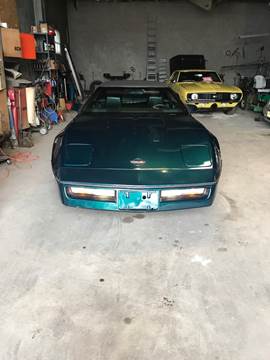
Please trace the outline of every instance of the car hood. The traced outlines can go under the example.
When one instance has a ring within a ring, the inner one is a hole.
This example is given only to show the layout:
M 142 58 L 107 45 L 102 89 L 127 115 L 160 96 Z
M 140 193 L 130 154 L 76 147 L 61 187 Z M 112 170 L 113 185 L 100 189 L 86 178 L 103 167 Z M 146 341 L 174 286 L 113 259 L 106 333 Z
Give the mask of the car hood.
M 80 115 L 68 126 L 65 132 L 62 148 L 62 167 L 76 167 L 96 169 L 142 170 L 159 169 L 176 169 L 211 168 L 213 158 L 210 133 L 198 122 L 188 115 L 169 114 L 161 115 L 144 114 L 133 116 L 125 114 L 98 114 Z
M 238 87 L 226 85 L 222 83 L 217 83 L 197 82 L 187 82 L 185 83 L 180 83 L 180 86 L 184 89 L 189 92 L 203 93 L 204 92 L 228 92 L 228 93 L 232 92 L 241 93 L 241 91 Z

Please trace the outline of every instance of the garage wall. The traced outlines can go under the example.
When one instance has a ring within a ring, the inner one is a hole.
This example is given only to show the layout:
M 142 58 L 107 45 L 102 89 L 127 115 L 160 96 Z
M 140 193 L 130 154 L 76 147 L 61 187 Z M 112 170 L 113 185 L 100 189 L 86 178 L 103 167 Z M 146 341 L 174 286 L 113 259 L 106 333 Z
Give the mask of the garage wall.
M 16 1 L 17 5 L 17 10 L 19 19 L 19 23 L 20 31 L 29 33 L 31 30 L 31 25 L 35 25 L 35 19 L 34 14 L 33 1 L 31 0 L 18 0 Z
M 69 42 L 68 32 L 67 11 L 67 4 L 66 0 L 46 0 L 45 3 L 45 7 L 46 19 L 49 24 L 55 27 L 56 27 L 56 29 L 60 31 L 62 43 L 66 43 L 65 44 Z
M 222 66 L 256 61 L 260 55 L 259 48 L 264 45 L 265 49 L 263 56 L 270 57 L 270 37 L 240 42 L 237 38 L 239 34 L 248 34 L 270 32 L 269 18 L 270 12 L 269 6 L 264 3 L 253 4 L 235 1 L 221 4 L 211 12 L 207 12 L 187 2 L 163 2 L 147 3 L 139 2 L 119 3 L 115 2 L 109 3 L 104 2 L 78 1 L 77 11 L 70 0 L 68 7 L 69 26 L 72 55 L 78 71 L 83 73 L 88 83 L 95 79 L 103 79 L 103 73 L 120 74 L 124 71 L 128 71 L 132 65 L 136 68 L 135 79 L 145 78 L 147 14 L 150 14 L 157 17 L 158 27 L 158 57 L 167 59 L 179 53 L 205 54 L 208 62 L 208 67 L 219 71 Z M 231 56 L 225 56 L 227 49 L 232 53 L 239 47 L 238 55 Z M 231 74 L 227 73 L 227 82 L 233 82 L 234 70 Z M 249 70 L 256 73 L 256 67 Z

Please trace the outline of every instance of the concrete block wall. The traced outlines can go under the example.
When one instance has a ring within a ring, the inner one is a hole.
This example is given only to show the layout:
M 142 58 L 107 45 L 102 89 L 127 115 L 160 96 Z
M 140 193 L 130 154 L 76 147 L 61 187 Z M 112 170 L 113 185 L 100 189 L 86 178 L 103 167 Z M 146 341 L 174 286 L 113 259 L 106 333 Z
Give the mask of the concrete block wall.
M 62 43 L 67 44 L 69 41 L 68 31 L 67 14 L 67 4 L 66 0 L 46 0 L 45 5 L 45 9 L 46 19 L 49 24 L 53 26 L 58 30 L 60 31 Z
M 73 2 L 69 1 L 68 13 L 71 51 L 77 70 L 83 74 L 89 84 L 93 80 L 99 79 L 103 80 L 103 73 L 120 74 L 124 71 L 130 72 L 130 67 L 135 67 L 134 78 L 141 79 L 145 78 L 146 60 L 146 28 L 148 15 L 156 16 L 158 25 L 158 57 L 168 59 L 177 54 L 204 54 L 209 68 L 219 71 L 225 65 L 255 62 L 260 56 L 260 47 L 264 46 L 263 57 L 270 60 L 270 37 L 261 38 L 243 41 L 238 39 L 238 35 L 245 34 L 266 33 L 270 32 L 270 25 L 269 21 L 270 9 L 267 3 L 251 2 L 242 2 L 236 1 L 222 3 L 210 12 L 205 11 L 186 1 L 172 2 L 135 2 L 123 3 L 113 2 L 109 3 L 105 2 L 79 1 L 77 9 L 73 7 Z M 227 81 L 232 84 L 236 70 L 226 76 Z M 225 54 L 233 53 L 238 48 L 240 49 L 232 57 Z M 256 72 L 256 67 L 246 71 Z

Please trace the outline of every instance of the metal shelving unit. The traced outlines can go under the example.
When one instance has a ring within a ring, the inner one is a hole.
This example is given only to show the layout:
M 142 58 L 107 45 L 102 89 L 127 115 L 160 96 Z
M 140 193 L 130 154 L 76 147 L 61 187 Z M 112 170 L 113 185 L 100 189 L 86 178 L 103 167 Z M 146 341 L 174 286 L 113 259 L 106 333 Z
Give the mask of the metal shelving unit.
M 36 49 L 37 59 L 34 64 L 34 70 L 42 80 L 48 80 L 53 79 L 57 80 L 57 69 L 51 69 L 51 61 L 56 61 L 55 45 L 54 40 L 54 36 L 47 33 L 32 33 L 35 37 L 36 41 Z

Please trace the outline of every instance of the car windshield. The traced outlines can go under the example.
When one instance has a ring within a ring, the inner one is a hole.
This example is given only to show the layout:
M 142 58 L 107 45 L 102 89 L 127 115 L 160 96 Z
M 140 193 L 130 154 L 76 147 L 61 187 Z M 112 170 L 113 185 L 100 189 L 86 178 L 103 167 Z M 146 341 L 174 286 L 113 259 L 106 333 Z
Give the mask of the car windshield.
M 179 78 L 178 82 L 221 82 L 221 80 L 219 76 L 216 72 L 204 71 L 189 71 L 187 72 L 181 72 Z
M 85 112 L 156 112 L 167 112 L 188 113 L 185 107 L 181 102 L 176 94 L 175 94 L 168 88 L 133 87 L 100 87 L 91 98 L 90 98 L 85 107 Z

